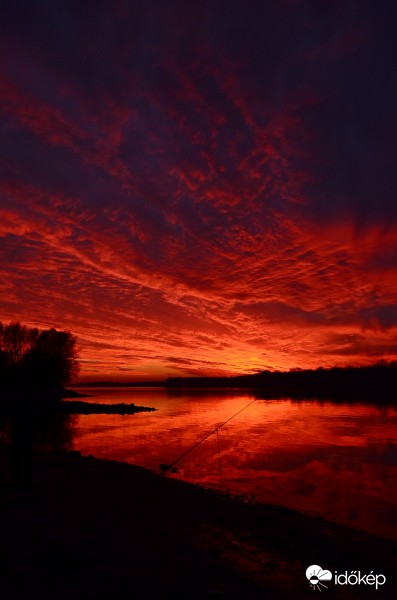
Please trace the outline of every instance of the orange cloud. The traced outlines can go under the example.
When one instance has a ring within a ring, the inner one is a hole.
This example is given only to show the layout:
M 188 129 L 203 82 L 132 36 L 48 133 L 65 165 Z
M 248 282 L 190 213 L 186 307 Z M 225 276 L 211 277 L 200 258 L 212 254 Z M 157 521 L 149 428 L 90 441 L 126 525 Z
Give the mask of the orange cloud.
M 366 7 L 354 19 L 344 3 L 297 11 L 293 3 L 254 3 L 257 11 L 241 19 L 235 7 L 214 8 L 209 20 L 205 10 L 183 7 L 177 16 L 161 9 L 132 7 L 120 1 L 111 13 L 98 6 L 98 18 L 88 29 L 86 19 L 71 8 L 56 37 L 42 25 L 55 17 L 44 2 L 30 16 L 32 26 L 27 32 L 12 8 L 3 26 L 2 127 L 6 151 L 0 187 L 1 284 L 0 320 L 71 329 L 79 338 L 83 378 L 152 378 L 181 374 L 249 372 L 266 367 L 283 368 L 359 364 L 397 357 L 397 267 L 395 189 L 393 154 L 395 104 L 385 92 L 391 65 L 378 40 L 385 39 L 394 44 L 394 33 Z

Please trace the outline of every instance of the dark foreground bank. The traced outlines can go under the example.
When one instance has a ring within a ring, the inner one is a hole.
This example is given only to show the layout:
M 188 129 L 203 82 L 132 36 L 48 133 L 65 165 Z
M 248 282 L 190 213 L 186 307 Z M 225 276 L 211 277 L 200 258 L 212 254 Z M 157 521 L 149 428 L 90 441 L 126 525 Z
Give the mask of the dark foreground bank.
M 306 568 L 314 564 L 338 573 L 359 571 L 363 574 L 384 574 L 387 582 L 376 591 L 373 585 L 339 585 L 326 581 L 327 589 L 323 588 L 329 598 L 376 598 L 380 600 L 397 597 L 397 568 L 396 543 L 367 535 L 289 510 L 267 505 L 251 505 L 202 488 L 156 475 L 144 469 L 125 464 L 84 458 L 76 453 L 37 452 L 34 457 L 34 482 L 31 490 L 13 486 L 8 466 L 7 448 L 0 447 L 1 480 L 0 597 L 5 600 L 49 600 L 110 599 L 114 600 L 227 598 L 232 599 L 278 599 L 315 598 L 305 575 Z

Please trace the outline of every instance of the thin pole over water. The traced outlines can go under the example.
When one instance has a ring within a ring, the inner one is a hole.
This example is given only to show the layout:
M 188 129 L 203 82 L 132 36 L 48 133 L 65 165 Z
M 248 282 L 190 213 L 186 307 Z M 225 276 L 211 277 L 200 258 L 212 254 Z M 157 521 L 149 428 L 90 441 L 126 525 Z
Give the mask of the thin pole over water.
M 219 432 L 220 429 L 225 425 L 244 411 L 256 401 L 256 398 L 225 421 L 212 430 L 197 442 L 185 451 L 170 464 L 160 464 L 161 475 L 173 468 L 176 463 L 178 462 L 212 435 Z M 219 443 L 219 437 L 218 440 Z

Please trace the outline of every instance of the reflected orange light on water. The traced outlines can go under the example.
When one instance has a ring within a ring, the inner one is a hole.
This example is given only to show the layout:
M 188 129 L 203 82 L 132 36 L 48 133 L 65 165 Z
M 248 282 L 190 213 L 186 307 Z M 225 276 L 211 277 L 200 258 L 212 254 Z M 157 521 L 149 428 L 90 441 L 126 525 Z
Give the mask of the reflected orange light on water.
M 254 398 L 240 392 L 179 392 L 171 394 L 163 390 L 92 390 L 96 395 L 91 400 L 107 402 L 133 402 L 138 405 L 153 406 L 159 410 L 153 413 L 141 413 L 130 416 L 79 416 L 73 446 L 86 454 L 138 464 L 159 472 L 160 463 L 171 464 L 194 445 L 240 410 L 247 408 L 219 429 L 219 448 L 217 434 L 211 435 L 175 464 L 177 472 L 171 476 L 241 494 L 251 495 L 260 501 L 282 504 L 376 533 L 397 538 L 397 527 L 391 525 L 396 510 L 397 474 L 397 410 L 372 405 L 307 401 L 298 402 L 289 400 L 257 401 L 249 405 Z

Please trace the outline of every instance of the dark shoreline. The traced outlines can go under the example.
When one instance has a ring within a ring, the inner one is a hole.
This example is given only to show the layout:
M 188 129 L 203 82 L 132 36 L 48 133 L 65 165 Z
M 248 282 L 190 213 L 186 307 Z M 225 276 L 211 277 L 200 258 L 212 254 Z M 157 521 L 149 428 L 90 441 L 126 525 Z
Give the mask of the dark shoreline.
M 138 406 L 132 403 L 119 403 L 115 404 L 95 403 L 79 401 L 73 401 L 61 401 L 56 408 L 63 414 L 78 414 L 87 415 L 96 414 L 131 415 L 140 412 L 152 412 L 158 410 L 152 407 Z
M 180 390 L 190 390 L 194 391 L 203 390 L 247 390 L 259 399 L 279 399 L 287 397 L 298 400 L 324 400 L 343 401 L 348 398 L 351 402 L 362 401 L 378 404 L 395 404 L 397 395 L 397 362 L 380 362 L 369 366 L 355 367 L 340 367 L 309 369 L 295 369 L 288 371 L 262 371 L 252 374 L 229 376 L 208 377 L 204 376 L 184 377 L 171 377 L 163 381 L 119 382 L 96 382 L 76 384 L 72 387 L 151 387 L 164 388 L 170 393 L 176 394 Z
M 213 490 L 156 475 L 146 469 L 122 463 L 83 457 L 77 452 L 36 451 L 34 457 L 34 481 L 32 490 L 13 487 L 7 465 L 7 447 L 0 446 L 4 478 L 0 496 L 3 530 L 0 553 L 3 597 L 8 600 L 23 598 L 62 599 L 108 598 L 113 600 L 137 598 L 171 598 L 192 599 L 217 597 L 237 599 L 256 598 L 304 598 L 312 593 L 305 578 L 305 569 L 312 564 L 318 564 L 331 570 L 357 569 L 384 573 L 388 578 L 388 585 L 378 592 L 380 599 L 395 597 L 397 589 L 397 543 L 273 505 L 250 504 Z M 339 586 L 332 590 L 332 598 L 372 598 L 373 591 Z
M 140 406 L 130 403 L 122 403 L 112 404 L 93 402 L 86 402 L 82 399 L 92 396 L 62 387 L 52 388 L 35 388 L 31 389 L 20 386 L 2 386 L 0 390 L 0 417 L 17 417 L 26 412 L 38 419 L 58 414 L 69 415 L 81 414 L 85 415 L 98 414 L 131 415 L 140 412 L 151 412 L 157 410 L 152 407 Z

